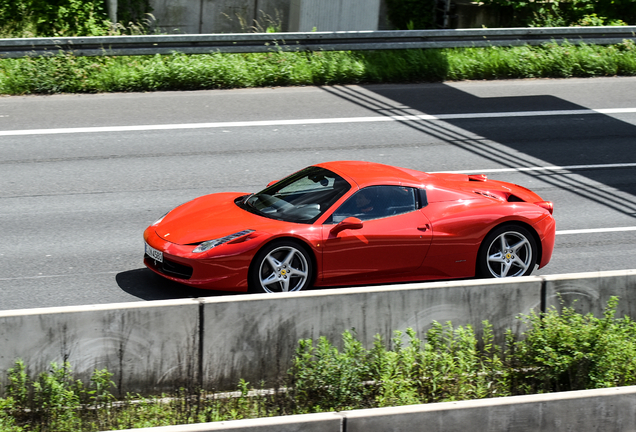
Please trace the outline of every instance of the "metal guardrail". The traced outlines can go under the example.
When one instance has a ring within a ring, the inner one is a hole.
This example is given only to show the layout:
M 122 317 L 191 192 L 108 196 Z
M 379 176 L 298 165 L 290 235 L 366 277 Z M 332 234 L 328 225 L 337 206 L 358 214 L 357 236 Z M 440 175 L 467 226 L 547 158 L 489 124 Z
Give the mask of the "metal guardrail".
M 279 51 L 315 51 L 368 50 L 501 46 L 537 45 L 550 42 L 562 43 L 566 40 L 572 43 L 603 44 L 614 44 L 629 40 L 636 41 L 636 26 L 615 27 L 564 27 L 540 28 L 472 29 L 391 31 L 316 32 L 302 33 L 249 33 L 227 34 L 176 35 L 85 37 L 51 38 L 24 38 L 0 39 L 0 58 L 17 58 L 27 56 L 50 56 L 60 52 L 71 53 L 76 56 L 104 56 L 169 54 L 175 52 L 194 54 L 221 52 L 230 53 L 248 53 Z

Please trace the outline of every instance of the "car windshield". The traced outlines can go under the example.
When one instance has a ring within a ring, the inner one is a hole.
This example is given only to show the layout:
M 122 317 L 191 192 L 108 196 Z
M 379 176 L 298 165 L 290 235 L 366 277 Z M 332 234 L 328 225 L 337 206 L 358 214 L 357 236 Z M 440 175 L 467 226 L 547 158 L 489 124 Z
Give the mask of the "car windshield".
M 269 218 L 300 223 L 313 223 L 351 188 L 350 184 L 340 176 L 326 169 L 312 166 L 304 169 L 268 187 L 262 191 L 249 196 L 237 202 L 239 206 L 246 210 Z

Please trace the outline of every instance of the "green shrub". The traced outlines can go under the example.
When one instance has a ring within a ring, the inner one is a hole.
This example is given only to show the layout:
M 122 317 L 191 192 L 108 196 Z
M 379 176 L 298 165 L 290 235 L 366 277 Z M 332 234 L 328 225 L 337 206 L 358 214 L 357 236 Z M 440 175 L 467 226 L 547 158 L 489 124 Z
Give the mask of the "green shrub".
M 79 420 L 75 412 L 80 406 L 79 394 L 82 390 L 82 383 L 72 379 L 70 364 L 65 362 L 62 366 L 52 363 L 50 372 L 43 372 L 33 384 L 34 394 L 33 398 L 34 414 L 39 418 L 40 430 L 45 431 L 73 432 L 79 430 Z
M 118 9 L 119 23 L 123 24 L 116 27 L 110 21 L 107 13 L 105 0 L 0 0 L 0 37 L 38 37 L 79 36 L 103 36 L 111 34 L 145 33 L 148 28 L 147 18 L 152 10 L 149 0 L 119 0 Z
M 578 0 L 544 1 L 492 0 L 483 0 L 484 4 L 493 7 L 502 16 L 512 16 L 511 22 L 500 24 L 514 27 L 519 26 L 562 26 L 585 25 L 613 25 L 636 24 L 636 3 L 632 0 Z
M 577 390 L 632 385 L 636 384 L 636 324 L 627 317 L 620 319 L 614 318 L 618 299 L 614 297 L 608 302 L 603 318 L 596 318 L 591 314 L 583 315 L 576 313 L 573 307 L 564 307 L 560 313 L 554 308 L 542 315 L 532 313 L 522 319 L 529 327 L 524 339 L 516 342 L 512 364 L 516 381 L 522 393 L 536 393 Z
M 49 371 L 41 373 L 34 381 L 29 378 L 23 360 L 17 360 L 14 367 L 9 369 L 6 397 L 0 400 L 0 431 L 21 431 L 20 425 L 29 425 L 29 430 L 57 432 L 87 430 L 103 430 L 102 426 L 110 426 L 113 397 L 109 390 L 115 386 L 111 379 L 113 375 L 105 370 L 97 370 L 93 373 L 88 388 L 80 381 L 73 378 L 70 364 L 66 362 L 60 366 L 56 363 L 51 363 Z
M 401 30 L 426 29 L 436 28 L 436 8 L 437 4 L 436 0 L 386 0 L 388 12 L 388 17 L 390 21 L 396 28 Z
M 310 339 L 300 341 L 296 353 L 290 373 L 294 397 L 300 407 L 306 407 L 307 412 L 337 411 L 369 406 L 370 387 L 364 384 L 371 378 L 368 361 L 368 354 L 359 341 L 355 339 L 351 332 L 347 331 L 343 334 L 344 351 L 340 352 L 322 336 L 315 347 Z
M 34 23 L 32 19 L 32 12 L 29 8 L 29 4 L 25 1 L 13 0 L 0 0 L 0 37 L 31 37 L 35 35 Z
M 4 34 L 18 33 L 18 35 L 28 30 L 32 32 L 32 36 L 43 37 L 66 36 L 93 36 L 106 34 L 110 26 L 105 8 L 104 0 L 0 0 L 0 28 Z
M 153 10 L 149 0 L 118 0 L 118 7 L 117 14 L 118 22 L 127 27 L 134 26 L 138 26 L 146 21 L 149 15 Z
M 449 323 L 444 326 L 436 322 L 427 333 L 425 343 L 418 339 L 413 329 L 406 329 L 407 343 L 403 341 L 404 334 L 396 330 L 390 349 L 386 348 L 382 339 L 377 335 L 372 350 L 365 350 L 349 331 L 343 334 L 344 351 L 340 352 L 322 336 L 315 348 L 311 340 L 301 340 L 290 373 L 292 378 L 290 384 L 299 407 L 311 407 L 312 412 L 372 407 L 379 407 L 480 398 L 507 395 L 507 380 L 499 350 L 492 346 L 493 334 L 490 326 L 486 321 L 483 341 L 478 341 L 470 326 L 455 328 Z M 485 350 L 476 349 L 480 342 Z
M 14 402 L 10 397 L 5 399 L 0 399 L 0 431 L 5 432 L 21 432 L 25 429 L 16 424 L 16 420 L 15 416 L 11 414 L 15 410 L 14 406 Z

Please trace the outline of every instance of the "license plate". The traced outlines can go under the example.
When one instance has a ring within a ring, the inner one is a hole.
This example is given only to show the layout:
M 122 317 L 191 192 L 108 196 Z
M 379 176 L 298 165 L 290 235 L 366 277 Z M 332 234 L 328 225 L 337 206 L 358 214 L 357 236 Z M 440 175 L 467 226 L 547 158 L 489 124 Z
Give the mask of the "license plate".
M 145 242 L 145 253 L 149 256 L 156 261 L 161 262 L 163 262 L 163 253 L 160 251 L 153 248 Z

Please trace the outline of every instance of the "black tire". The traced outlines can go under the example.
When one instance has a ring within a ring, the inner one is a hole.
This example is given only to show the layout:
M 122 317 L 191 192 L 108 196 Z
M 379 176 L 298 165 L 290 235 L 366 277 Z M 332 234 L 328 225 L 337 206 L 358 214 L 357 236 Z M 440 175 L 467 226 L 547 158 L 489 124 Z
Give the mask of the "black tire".
M 517 277 L 530 275 L 536 266 L 538 255 L 538 249 L 534 236 L 525 228 L 519 225 L 508 224 L 497 227 L 485 237 L 479 249 L 476 268 L 478 277 L 489 278 Z
M 313 274 L 313 266 L 310 254 L 306 248 L 295 242 L 287 240 L 279 240 L 268 244 L 257 253 L 250 267 L 249 282 L 250 291 L 260 293 L 288 292 L 304 290 L 311 285 Z

